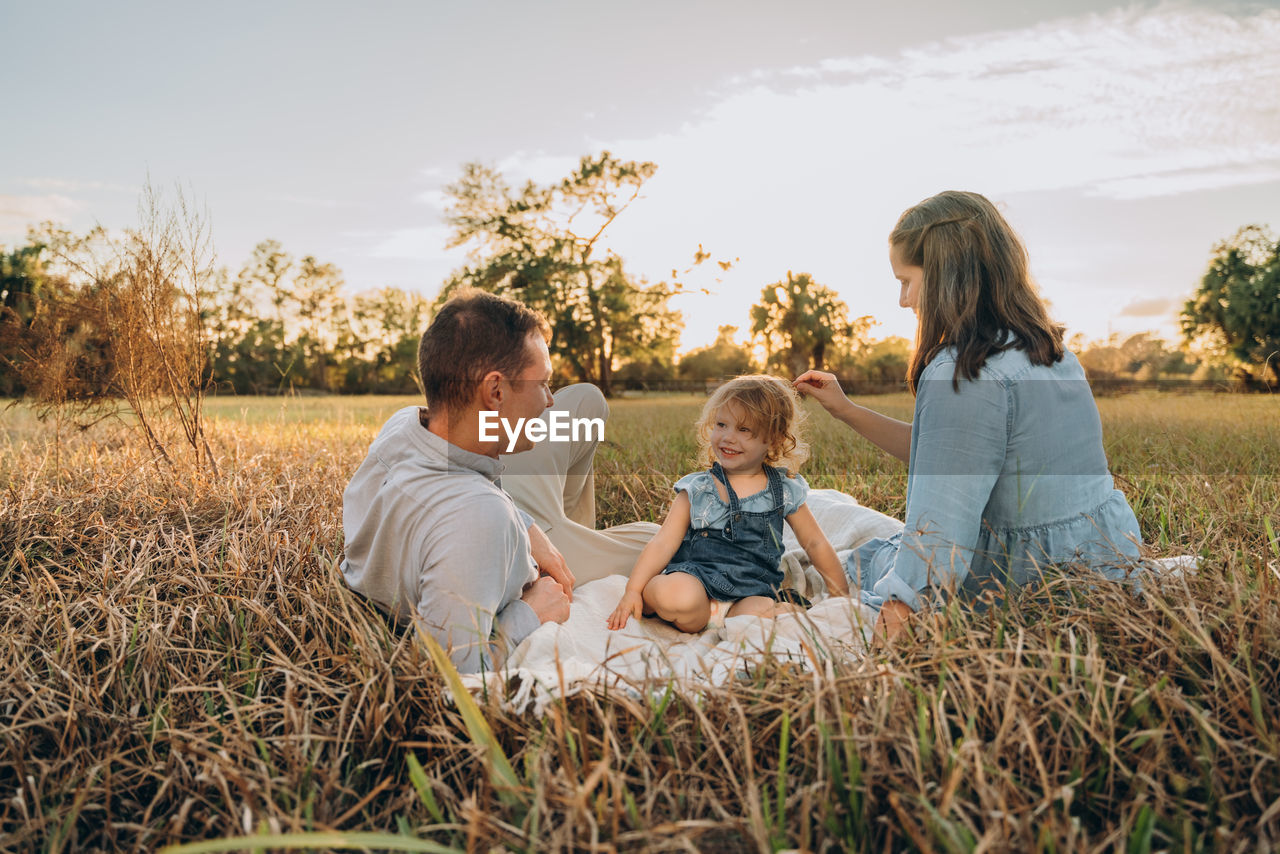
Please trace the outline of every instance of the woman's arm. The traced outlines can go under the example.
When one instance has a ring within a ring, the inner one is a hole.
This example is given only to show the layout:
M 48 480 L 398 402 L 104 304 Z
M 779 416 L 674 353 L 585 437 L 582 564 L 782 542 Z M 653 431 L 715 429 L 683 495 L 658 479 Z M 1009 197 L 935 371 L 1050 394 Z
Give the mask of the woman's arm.
M 803 503 L 790 515 L 785 518 L 812 563 L 824 580 L 829 594 L 835 596 L 849 596 L 848 580 L 834 549 L 821 530 L 807 503 Z
M 835 418 L 845 423 L 874 444 L 904 462 L 909 462 L 911 442 L 911 424 L 894 419 L 852 402 L 843 392 L 836 377 L 830 373 L 810 370 L 794 380 L 793 385 L 800 393 L 814 398 Z
M 665 568 L 677 551 L 690 525 L 691 503 L 686 492 L 681 491 L 677 495 L 659 531 L 641 552 L 632 571 L 620 602 L 608 619 L 607 624 L 610 629 L 621 629 L 631 616 L 641 617 L 643 609 L 642 592 L 646 584 Z

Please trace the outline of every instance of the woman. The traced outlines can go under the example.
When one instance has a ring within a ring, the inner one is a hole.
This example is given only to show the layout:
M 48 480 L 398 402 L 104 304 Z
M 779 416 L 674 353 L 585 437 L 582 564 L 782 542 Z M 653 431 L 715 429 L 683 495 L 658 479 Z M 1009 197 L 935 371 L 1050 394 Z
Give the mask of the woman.
M 1048 564 L 1087 563 L 1109 579 L 1121 578 L 1138 559 L 1140 539 L 1137 521 L 1123 494 L 1114 488 L 1103 450 L 1099 415 L 1080 363 L 1062 344 L 1063 328 L 1051 322 L 1029 274 L 1026 249 L 1006 221 L 985 196 L 948 190 L 905 211 L 890 236 L 890 264 L 901 285 L 900 304 L 917 313 L 916 339 L 907 380 L 916 401 L 911 425 L 849 402 L 833 375 L 812 370 L 795 379 L 797 390 L 815 397 L 828 412 L 883 449 L 909 463 L 905 530 L 889 539 L 874 539 L 854 551 L 845 566 L 853 585 L 861 587 L 863 601 L 879 609 L 876 639 L 890 641 L 900 633 L 926 590 L 951 589 L 968 595 L 1038 580 Z

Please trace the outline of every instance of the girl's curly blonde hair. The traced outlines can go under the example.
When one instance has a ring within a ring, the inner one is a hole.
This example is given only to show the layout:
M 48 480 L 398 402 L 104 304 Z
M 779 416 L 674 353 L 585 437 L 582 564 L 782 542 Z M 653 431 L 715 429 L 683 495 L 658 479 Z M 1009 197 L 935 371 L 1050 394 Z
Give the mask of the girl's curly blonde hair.
M 786 468 L 789 475 L 793 475 L 809 457 L 809 446 L 801 439 L 801 429 L 807 413 L 800 405 L 799 397 L 790 384 L 779 378 L 766 375 L 745 375 L 734 378 L 718 387 L 705 404 L 698 422 L 699 464 L 710 468 L 717 460 L 711 448 L 710 435 L 720 409 L 730 404 L 738 410 L 738 418 L 765 442 L 768 449 L 763 462 L 769 465 Z

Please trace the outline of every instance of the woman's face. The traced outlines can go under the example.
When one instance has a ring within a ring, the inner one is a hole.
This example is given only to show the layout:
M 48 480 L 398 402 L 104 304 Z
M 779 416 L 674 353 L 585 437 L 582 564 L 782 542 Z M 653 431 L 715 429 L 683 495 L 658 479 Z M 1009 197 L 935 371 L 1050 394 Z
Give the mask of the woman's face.
M 890 261 L 894 276 L 900 281 L 901 288 L 899 304 L 903 307 L 918 311 L 920 293 L 922 288 L 923 270 L 921 266 L 909 265 L 902 258 L 897 246 L 891 245 L 889 255 Z

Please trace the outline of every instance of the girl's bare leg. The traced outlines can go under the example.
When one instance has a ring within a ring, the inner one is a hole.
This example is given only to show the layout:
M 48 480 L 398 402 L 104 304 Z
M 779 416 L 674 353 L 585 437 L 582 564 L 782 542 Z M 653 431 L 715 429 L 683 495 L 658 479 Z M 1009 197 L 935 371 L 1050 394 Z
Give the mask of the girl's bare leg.
M 642 597 L 645 607 L 680 630 L 689 633 L 699 632 L 706 628 L 710 617 L 710 601 L 701 582 L 692 575 L 680 571 L 656 576 L 643 588 Z
M 765 596 L 749 596 L 737 601 L 728 611 L 727 617 L 746 615 L 758 616 L 766 618 L 773 618 L 784 613 L 801 610 L 795 606 L 788 603 L 777 602 Z

